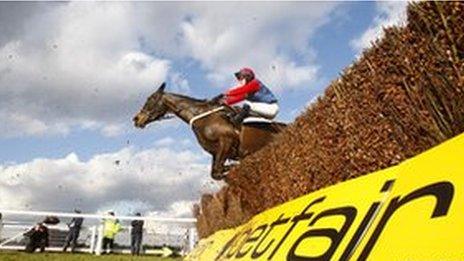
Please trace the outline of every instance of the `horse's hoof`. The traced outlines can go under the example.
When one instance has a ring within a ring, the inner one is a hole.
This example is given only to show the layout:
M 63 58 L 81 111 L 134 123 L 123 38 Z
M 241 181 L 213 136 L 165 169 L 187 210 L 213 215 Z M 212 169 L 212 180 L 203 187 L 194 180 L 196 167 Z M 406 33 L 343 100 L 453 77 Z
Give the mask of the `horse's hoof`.
M 218 174 L 214 173 L 211 175 L 214 180 L 220 180 L 224 179 L 226 175 L 222 174 Z

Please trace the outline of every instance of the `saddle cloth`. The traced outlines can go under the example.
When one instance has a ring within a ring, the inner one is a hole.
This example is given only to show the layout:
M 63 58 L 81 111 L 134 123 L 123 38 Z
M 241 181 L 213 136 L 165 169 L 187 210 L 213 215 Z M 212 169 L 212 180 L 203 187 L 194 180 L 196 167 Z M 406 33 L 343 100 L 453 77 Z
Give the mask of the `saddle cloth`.
M 265 118 L 264 117 L 260 117 L 252 116 L 250 117 L 248 117 L 243 120 L 244 125 L 245 124 L 250 123 L 273 123 L 273 121 Z

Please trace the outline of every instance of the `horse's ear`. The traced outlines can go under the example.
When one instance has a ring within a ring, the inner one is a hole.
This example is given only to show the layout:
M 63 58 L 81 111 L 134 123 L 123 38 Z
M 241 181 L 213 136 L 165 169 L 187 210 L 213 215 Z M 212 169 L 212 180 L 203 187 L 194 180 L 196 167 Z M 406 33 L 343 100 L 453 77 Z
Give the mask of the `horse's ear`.
M 166 84 L 167 83 L 163 82 L 158 89 L 157 92 L 164 92 L 165 86 L 166 88 Z

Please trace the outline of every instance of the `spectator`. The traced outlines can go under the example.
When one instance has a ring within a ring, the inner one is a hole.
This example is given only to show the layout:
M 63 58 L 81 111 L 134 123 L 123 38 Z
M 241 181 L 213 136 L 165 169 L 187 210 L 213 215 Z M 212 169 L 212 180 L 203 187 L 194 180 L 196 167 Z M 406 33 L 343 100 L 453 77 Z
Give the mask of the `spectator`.
M 140 255 L 142 242 L 144 221 L 142 220 L 133 220 L 131 223 L 131 254 L 134 255 Z M 136 213 L 136 216 L 140 217 L 141 215 L 140 213 Z
M 26 237 L 26 246 L 25 251 L 29 253 L 33 253 L 38 248 L 40 248 L 40 252 L 44 252 L 45 251 L 45 247 L 49 246 L 49 238 L 48 229 L 43 223 L 39 223 L 23 235 Z
M 68 247 L 71 245 L 71 252 L 74 252 L 76 247 L 77 247 L 77 242 L 81 228 L 83 222 L 83 218 L 81 217 L 73 217 L 72 219 L 67 225 L 69 228 L 69 230 L 65 240 L 65 243 L 63 247 L 63 252 L 66 252 Z M 73 211 L 78 214 L 82 213 L 81 212 L 78 208 Z
M 102 245 L 103 254 L 106 253 L 112 253 L 114 245 L 114 239 L 117 233 L 121 231 L 122 229 L 120 224 L 118 220 L 114 218 L 114 212 L 111 211 L 107 213 L 113 218 L 108 218 L 103 220 L 104 223 L 103 234 L 104 235 Z M 107 251 L 107 250 L 109 246 L 109 251 Z

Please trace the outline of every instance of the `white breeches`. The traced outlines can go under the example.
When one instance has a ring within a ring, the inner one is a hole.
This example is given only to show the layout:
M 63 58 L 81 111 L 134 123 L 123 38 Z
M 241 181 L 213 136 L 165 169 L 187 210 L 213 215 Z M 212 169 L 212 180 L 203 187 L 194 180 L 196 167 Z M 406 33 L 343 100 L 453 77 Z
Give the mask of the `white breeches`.
M 272 103 L 272 104 L 256 102 L 245 101 L 245 104 L 249 104 L 251 112 L 253 112 L 259 115 L 268 119 L 272 119 L 275 118 L 279 111 L 279 107 L 277 103 Z

